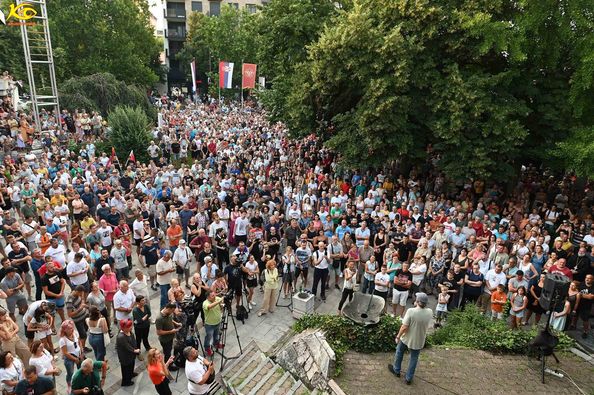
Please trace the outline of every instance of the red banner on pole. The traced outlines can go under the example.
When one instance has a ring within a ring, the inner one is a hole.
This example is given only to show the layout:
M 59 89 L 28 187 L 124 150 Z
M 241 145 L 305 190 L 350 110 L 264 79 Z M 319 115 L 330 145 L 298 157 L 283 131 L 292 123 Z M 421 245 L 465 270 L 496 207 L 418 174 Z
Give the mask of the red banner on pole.
M 256 75 L 257 65 L 255 64 L 246 64 L 245 62 L 242 66 L 242 88 L 247 89 L 251 89 L 255 88 Z

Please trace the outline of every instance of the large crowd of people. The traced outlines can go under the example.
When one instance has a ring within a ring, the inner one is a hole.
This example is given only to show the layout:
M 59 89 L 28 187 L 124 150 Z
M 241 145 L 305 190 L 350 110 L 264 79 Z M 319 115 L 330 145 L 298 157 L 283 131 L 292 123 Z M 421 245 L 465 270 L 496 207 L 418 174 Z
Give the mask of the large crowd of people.
M 588 337 L 594 289 L 592 185 L 570 175 L 556 176 L 527 164 L 516 181 L 450 180 L 436 169 L 434 155 L 422 167 L 393 162 L 380 169 L 360 171 L 338 165 L 338 157 L 312 136 L 297 140 L 290 139 L 284 124 L 268 122 L 265 112 L 254 105 L 220 104 L 214 101 L 198 104 L 163 97 L 158 122 L 146 152 L 150 161 L 119 163 L 94 145 L 105 134 L 105 123 L 99 114 L 87 114 L 84 110 L 59 114 L 43 113 L 43 134 L 30 133 L 30 117 L 13 110 L 2 112 L 2 125 L 10 125 L 10 137 L 27 142 L 38 138 L 44 147 L 41 155 L 15 151 L 7 152 L 0 168 L 0 225 L 2 229 L 0 288 L 7 309 L 0 311 L 0 383 L 8 393 L 23 393 L 21 382 L 47 384 L 46 377 L 67 381 L 69 394 L 86 394 L 104 384 L 106 347 L 115 342 L 124 386 L 133 385 L 135 360 L 145 359 L 140 347 L 145 347 L 149 375 L 158 394 L 169 394 L 170 372 L 185 366 L 189 394 L 205 394 L 214 375 L 210 358 L 222 345 L 220 331 L 223 305 L 231 298 L 233 312 L 256 309 L 259 316 L 274 312 L 277 297 L 290 298 L 295 291 L 308 290 L 323 304 L 330 292 L 341 293 L 338 315 L 357 291 L 385 298 L 386 313 L 404 317 L 408 302 L 420 291 L 435 295 L 435 325 L 442 325 L 449 311 L 472 304 L 494 319 L 507 319 L 514 328 L 537 323 L 546 313 L 538 302 L 546 273 L 560 273 L 572 283 L 563 309 L 548 318 L 556 330 L 578 328 Z M 151 291 L 159 291 L 160 312 L 150 310 Z M 189 342 L 194 335 L 203 336 L 204 352 Z M 67 143 L 73 138 L 83 143 L 80 151 L 70 151 Z M 158 336 L 159 345 L 148 343 L 152 326 Z M 56 365 L 55 356 L 63 359 L 65 373 Z

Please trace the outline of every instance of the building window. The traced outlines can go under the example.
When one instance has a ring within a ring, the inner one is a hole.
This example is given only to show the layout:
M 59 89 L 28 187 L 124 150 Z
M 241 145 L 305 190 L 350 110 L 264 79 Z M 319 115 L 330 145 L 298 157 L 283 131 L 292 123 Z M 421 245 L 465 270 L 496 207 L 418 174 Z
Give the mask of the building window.
M 219 16 L 220 14 L 220 2 L 216 1 L 210 1 L 209 4 L 210 16 Z
M 257 6 L 254 4 L 246 4 L 246 8 L 248 12 L 252 14 L 257 12 Z
M 236 8 L 234 9 L 239 9 L 239 3 L 235 3 L 237 2 L 233 3 L 229 3 L 231 7 Z
M 168 37 L 171 38 L 185 38 L 186 36 L 186 30 L 185 23 L 181 22 L 169 22 L 168 27 Z
M 191 6 L 192 11 L 199 12 L 203 12 L 202 3 L 201 1 L 192 1 Z
M 167 6 L 167 16 L 170 17 L 186 17 L 185 3 L 168 3 Z

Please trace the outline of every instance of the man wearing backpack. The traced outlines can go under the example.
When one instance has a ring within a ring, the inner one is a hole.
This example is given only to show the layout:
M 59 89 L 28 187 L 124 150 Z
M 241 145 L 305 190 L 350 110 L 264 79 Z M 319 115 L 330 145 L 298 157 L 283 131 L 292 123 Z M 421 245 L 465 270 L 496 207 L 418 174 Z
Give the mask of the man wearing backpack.
M 318 242 L 318 250 L 313 253 L 312 258 L 312 263 L 314 267 L 314 272 L 312 292 L 316 298 L 318 283 L 321 282 L 321 300 L 325 302 L 326 298 L 325 292 L 329 274 L 329 257 L 328 257 L 324 242 Z

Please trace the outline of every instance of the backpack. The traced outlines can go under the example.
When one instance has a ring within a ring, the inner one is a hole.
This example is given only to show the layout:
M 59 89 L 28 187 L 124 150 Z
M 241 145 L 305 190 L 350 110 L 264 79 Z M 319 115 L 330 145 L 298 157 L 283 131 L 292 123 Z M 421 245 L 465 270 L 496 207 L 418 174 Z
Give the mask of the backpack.
M 241 305 L 237 307 L 236 317 L 237 319 L 238 320 L 245 324 L 245 320 L 248 319 L 249 314 L 246 308 L 242 305 Z

